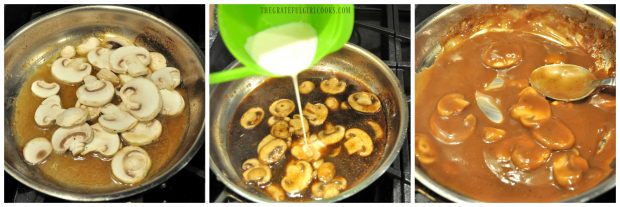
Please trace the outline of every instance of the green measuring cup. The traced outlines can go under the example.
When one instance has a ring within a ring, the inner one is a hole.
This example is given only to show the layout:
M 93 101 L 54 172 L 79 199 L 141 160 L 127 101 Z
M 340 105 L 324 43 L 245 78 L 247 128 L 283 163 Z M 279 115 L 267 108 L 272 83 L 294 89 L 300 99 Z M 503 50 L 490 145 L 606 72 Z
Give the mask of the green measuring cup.
M 325 56 L 342 48 L 345 43 L 349 40 L 353 29 L 354 19 L 354 10 L 353 5 L 321 5 L 317 4 L 297 5 L 278 4 L 270 5 L 218 5 L 218 21 L 220 33 L 226 46 L 231 53 L 239 62 L 243 64 L 243 67 L 236 68 L 210 74 L 209 79 L 210 85 L 256 75 L 269 76 L 276 76 L 258 65 L 245 49 L 247 39 L 259 32 L 272 27 L 295 22 L 303 22 L 312 26 L 317 32 L 318 45 L 312 63 L 315 64 Z

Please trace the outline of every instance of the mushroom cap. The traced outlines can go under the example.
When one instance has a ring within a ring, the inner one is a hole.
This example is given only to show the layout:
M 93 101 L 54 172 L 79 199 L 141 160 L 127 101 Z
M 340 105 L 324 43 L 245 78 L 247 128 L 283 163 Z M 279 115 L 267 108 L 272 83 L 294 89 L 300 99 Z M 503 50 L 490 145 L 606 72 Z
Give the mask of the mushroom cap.
M 307 135 L 310 130 L 310 126 L 307 119 L 304 116 L 303 121 L 303 125 L 304 127 L 302 127 L 302 120 L 301 120 L 299 115 L 298 114 L 294 114 L 292 119 L 289 120 L 289 124 L 290 128 L 289 130 L 293 131 L 295 135 L 302 137 L 304 132 L 303 131 L 305 127 L 305 133 L 306 133 Z
M 145 78 L 140 77 L 133 79 L 122 86 L 119 92 L 119 94 L 127 111 L 137 119 L 141 121 L 149 121 L 155 118 L 159 114 L 162 109 L 162 99 L 159 91 L 153 82 Z M 173 95 L 166 98 L 175 97 Z M 176 107 L 171 109 L 177 109 Z M 177 100 L 173 102 L 179 101 Z
M 67 58 L 60 58 L 53 62 L 51 69 L 51 72 L 54 77 L 64 83 L 71 84 L 76 84 L 82 82 L 84 77 L 90 74 L 92 69 L 91 65 L 85 62 L 84 58 L 69 59 Z
M 134 79 L 135 78 L 131 76 L 126 74 L 118 74 L 118 76 L 120 80 L 121 84 L 123 84 L 123 85 L 130 81 Z
M 289 131 L 289 122 L 285 121 L 278 121 L 273 125 L 270 131 L 271 135 L 272 135 L 279 138 L 285 139 L 291 136 L 291 131 Z
M 307 94 L 311 93 L 314 89 L 315 88 L 315 84 L 313 82 L 309 81 L 304 81 L 299 85 L 299 89 L 298 89 L 301 94 Z
M 415 156 L 419 162 L 420 161 L 423 164 L 429 164 L 433 163 L 436 159 L 438 155 L 437 148 L 435 144 L 431 138 L 425 134 L 417 133 L 415 135 Z
M 369 156 L 373 151 L 374 146 L 372 140 L 368 134 L 364 131 L 358 128 L 351 128 L 346 130 L 345 137 L 348 140 L 343 144 L 347 150 L 349 155 L 356 153 L 357 154 L 363 157 Z
M 107 36 L 103 41 L 105 45 L 103 45 L 107 48 L 113 49 L 117 49 L 124 46 L 134 46 L 134 45 L 130 40 L 123 37 L 117 36 Z
M 336 173 L 336 169 L 334 164 L 330 162 L 325 162 L 321 164 L 317 170 L 317 179 L 323 182 L 327 182 L 331 181 L 334 177 Z
M 506 41 L 507 42 L 496 42 L 483 49 L 481 55 L 481 59 L 484 65 L 490 68 L 498 70 L 502 70 L 506 69 L 511 68 L 521 63 L 523 55 L 523 51 L 520 45 L 516 44 L 512 44 Z
M 430 124 L 431 133 L 437 140 L 442 142 L 446 144 L 459 144 L 463 142 L 473 135 L 474 131 L 475 132 L 477 121 L 476 117 L 472 114 L 460 114 L 456 116 L 451 116 L 446 118 L 434 113 L 431 115 Z
M 541 144 L 547 148 L 554 150 L 562 150 L 571 148 L 575 143 L 575 137 L 570 129 L 562 122 L 558 119 L 552 118 L 547 121 L 543 123 L 538 127 L 533 129 L 532 133 L 535 139 Z
M 351 94 L 348 98 L 348 102 L 351 107 L 355 110 L 364 113 L 373 113 L 378 112 L 381 108 L 381 103 L 378 97 L 374 94 L 366 92 L 358 92 Z
M 587 160 L 583 158 L 573 151 L 565 151 L 554 155 L 553 158 L 552 169 L 555 182 L 560 186 L 567 189 L 572 190 L 577 186 L 584 177 L 584 172 L 589 169 L 589 165 Z
M 76 126 L 67 128 L 63 127 L 58 128 L 53 134 L 51 139 L 51 143 L 53 148 L 56 153 L 63 153 L 67 151 L 67 150 L 71 151 L 74 156 L 82 152 L 84 149 L 85 144 L 90 143 L 93 138 L 93 131 L 91 127 L 86 123 Z
M 263 162 L 265 163 L 272 164 L 284 159 L 287 148 L 287 144 L 284 140 L 275 138 L 269 141 L 260 148 L 259 147 L 258 155 L 258 159 Z
M 325 129 L 319 132 L 318 135 L 319 140 L 320 140 L 327 145 L 335 144 L 336 143 L 341 142 L 339 141 L 343 139 L 345 132 L 345 127 L 341 125 L 338 125 L 334 126 L 330 123 L 325 124 Z
M 281 121 L 289 121 L 289 126 L 290 124 L 290 122 L 291 118 L 287 117 L 281 117 L 275 116 L 271 116 L 268 120 L 267 122 L 269 126 L 273 126 L 276 122 Z
M 58 115 L 62 113 L 65 109 L 62 109 L 60 97 L 57 95 L 53 95 L 43 100 L 36 110 L 34 118 L 37 125 L 44 127 L 52 125 L 56 119 Z
M 247 160 L 242 164 L 242 170 L 247 170 L 251 168 L 258 167 L 256 166 L 262 165 L 258 159 L 256 158 L 252 158 Z
M 114 87 L 109 81 L 98 80 L 95 76 L 89 75 L 84 77 L 84 85 L 80 86 L 76 92 L 77 97 L 79 102 L 84 105 L 95 107 L 99 107 L 111 102 L 115 92 Z
M 33 82 L 31 86 L 31 90 L 35 96 L 42 98 L 47 98 L 51 96 L 55 95 L 59 92 L 60 88 L 59 84 L 53 82 L 51 83 L 47 83 L 46 81 L 42 80 L 38 80 Z
M 249 109 L 241 116 L 240 121 L 240 125 L 245 129 L 252 129 L 259 125 L 262 121 L 265 115 L 264 111 L 262 108 L 258 107 L 253 107 Z
M 331 198 L 337 196 L 340 192 L 342 190 L 346 189 L 347 185 L 347 182 L 345 178 L 338 176 L 329 181 L 321 182 L 316 182 L 312 185 L 311 190 L 312 196 L 316 199 L 324 199 Z
M 160 113 L 163 115 L 173 116 L 179 114 L 184 110 L 185 104 L 183 97 L 178 91 L 174 90 L 161 89 L 159 92 L 162 100 L 162 107 Z
M 121 133 L 123 140 L 131 145 L 137 146 L 141 146 L 146 145 L 158 140 L 162 132 L 163 127 L 161 123 L 156 119 L 148 122 L 140 122 L 134 127 L 131 130 Z
M 246 181 L 247 182 L 254 182 L 258 185 L 262 185 L 269 182 L 272 176 L 270 168 L 268 166 L 260 164 L 247 169 L 242 173 L 243 177 Z
M 287 193 L 292 194 L 298 193 L 304 190 L 308 187 L 312 180 L 313 174 L 313 169 L 310 163 L 306 161 L 300 160 L 293 160 L 286 165 L 286 170 L 284 178 L 281 181 L 281 186 Z
M 292 100 L 288 99 L 278 99 L 271 104 L 269 108 L 270 113 L 274 116 L 282 117 L 286 117 L 295 110 L 295 104 Z
M 384 131 L 379 123 L 378 123 L 374 121 L 370 120 L 366 122 L 367 126 L 368 124 L 373 131 L 374 135 L 375 140 L 376 139 L 383 139 L 384 137 Z
M 85 40 L 79 45 L 78 46 L 76 50 L 77 54 L 81 55 L 85 55 L 91 51 L 96 49 L 100 42 L 97 38 L 93 37 L 91 37 Z
M 347 83 L 342 80 L 338 80 L 338 79 L 334 77 L 327 80 L 323 80 L 320 84 L 320 89 L 325 93 L 335 95 L 335 94 L 339 94 L 345 91 Z
M 105 129 L 110 132 L 117 133 L 127 131 L 133 127 L 137 124 L 137 120 L 130 114 L 126 112 L 121 110 L 118 106 L 111 104 L 107 104 L 101 108 L 102 115 L 98 118 L 99 124 Z
M 307 118 L 311 125 L 318 126 L 324 123 L 324 122 L 327 118 L 328 114 L 328 110 L 326 106 L 324 104 L 320 103 L 313 104 L 309 103 L 308 103 L 304 106 L 303 113 L 306 118 Z
M 337 98 L 331 96 L 327 98 L 326 97 L 325 104 L 329 110 L 334 111 L 338 110 L 340 105 L 340 104 Z
M 460 114 L 470 103 L 469 101 L 465 100 L 465 98 L 462 94 L 458 93 L 453 93 L 445 95 L 441 98 L 437 104 L 436 109 L 439 115 L 444 116 L 451 116 Z
M 149 65 L 149 68 L 154 72 L 162 68 L 165 68 L 167 64 L 166 58 L 160 53 L 156 52 L 150 52 L 150 55 L 151 61 Z
M 111 50 L 107 48 L 97 48 L 92 50 L 87 54 L 88 61 L 92 64 L 92 65 L 101 69 L 109 69 L 110 67 L 110 61 L 109 61 L 112 50 Z
M 551 151 L 541 146 L 535 141 L 531 137 L 524 135 L 525 136 L 518 137 L 515 143 L 513 150 L 511 154 L 511 158 L 513 163 L 518 169 L 527 171 L 536 169 L 543 165 L 547 161 L 551 154 Z
M 113 72 L 109 69 L 100 69 L 98 73 L 97 71 L 96 77 L 103 81 L 108 81 L 114 85 L 114 86 L 122 84 L 121 83 L 121 81 L 119 77 Z M 130 75 L 129 77 L 131 77 Z
M 156 86 L 160 89 L 167 89 L 172 90 L 178 86 L 181 82 L 181 75 L 180 71 L 176 68 L 172 67 L 165 67 L 159 69 L 151 74 L 150 78 Z
M 118 134 L 109 132 L 105 130 L 100 124 L 91 125 L 93 132 L 93 140 L 89 143 L 85 145 L 84 150 L 80 154 L 85 155 L 91 152 L 97 152 L 106 157 L 110 157 L 114 155 L 122 146 Z
M 541 123 L 547 121 L 551 116 L 551 110 L 550 105 L 547 101 L 544 96 L 540 95 L 534 88 L 530 87 L 525 87 L 519 94 L 519 99 L 517 103 L 510 108 L 511 116 L 516 119 L 520 121 L 524 126 L 529 127 L 536 127 Z
M 122 73 L 126 73 L 134 77 L 148 74 L 147 66 L 150 62 L 150 56 L 149 51 L 144 48 L 135 46 L 123 46 L 113 51 L 110 55 L 110 60 L 111 70 L 114 72 L 124 74 Z
M 271 183 L 271 184 L 265 187 L 265 190 L 270 197 L 276 201 L 283 201 L 286 197 L 286 195 L 283 189 L 276 183 Z
M 94 120 L 99 117 L 99 116 L 101 112 L 101 107 L 92 107 L 81 104 L 80 103 L 79 101 L 76 101 L 75 107 L 81 108 L 87 111 L 88 115 L 88 120 Z
M 85 123 L 88 117 L 88 115 L 87 111 L 81 108 L 80 108 L 75 107 L 64 110 L 61 114 L 58 115 L 56 119 L 56 123 L 58 126 L 65 127 L 70 127 L 78 125 Z
M 129 184 L 133 184 L 139 182 L 145 178 L 149 171 L 151 166 L 151 160 L 147 152 L 143 149 L 139 147 L 135 146 L 128 146 L 123 148 L 114 155 L 111 162 L 112 171 L 115 178 L 124 183 Z
M 61 57 L 66 58 L 71 58 L 75 56 L 76 55 L 76 51 L 74 47 L 70 45 L 63 47 L 60 54 L 61 54 Z
M 51 154 L 52 150 L 52 146 L 49 140 L 43 137 L 37 137 L 27 142 L 23 149 L 23 153 L 24 159 L 27 163 L 34 165 L 38 164 L 42 162 Z
M 492 143 L 502 139 L 506 135 L 506 131 L 502 129 L 491 127 L 484 127 L 483 130 L 484 135 L 483 140 L 486 143 Z

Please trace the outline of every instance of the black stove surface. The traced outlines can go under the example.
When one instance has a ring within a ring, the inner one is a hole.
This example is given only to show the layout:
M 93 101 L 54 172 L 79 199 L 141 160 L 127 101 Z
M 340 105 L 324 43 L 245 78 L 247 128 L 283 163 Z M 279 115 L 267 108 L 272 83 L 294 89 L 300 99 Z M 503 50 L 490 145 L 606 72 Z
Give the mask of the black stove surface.
M 371 52 L 385 62 L 398 78 L 404 87 L 408 103 L 410 107 L 410 85 L 411 27 L 410 21 L 411 5 L 355 5 L 355 27 L 349 42 L 358 45 Z M 411 175 L 410 148 L 410 138 L 409 135 L 400 150 L 400 154 L 388 169 L 385 174 L 363 190 L 352 196 L 341 202 L 410 202 L 411 188 L 410 179 Z M 210 184 L 209 188 L 210 202 L 249 202 L 229 189 L 217 179 L 214 173 L 210 171 Z M 235 59 L 225 47 L 220 37 L 216 36 L 213 43 L 210 47 L 210 72 L 214 72 L 224 68 Z
M 421 203 L 433 203 L 437 202 L 441 203 L 446 202 L 452 202 L 447 199 L 442 197 L 431 190 L 416 180 L 415 181 L 415 193 L 414 202 Z M 424 20 L 431 15 L 449 5 L 415 5 L 415 25 L 417 26 Z M 614 188 L 595 198 L 589 201 L 595 203 L 616 203 L 616 191 L 615 186 Z M 610 14 L 615 17 L 615 5 L 593 5 L 599 8 Z
M 162 184 L 144 192 L 127 198 L 113 201 L 111 202 L 205 202 L 205 147 L 203 145 L 190 162 L 180 171 Z M 131 5 L 134 7 L 148 11 L 162 17 L 180 28 L 195 41 L 204 53 L 205 43 L 205 5 Z M 35 18 L 55 10 L 67 7 L 67 5 L 5 5 L 5 39 L 19 28 L 31 20 Z M 32 189 L 22 184 L 5 172 L 4 173 L 4 194 L 5 202 L 67 202 L 67 201 L 47 195 Z

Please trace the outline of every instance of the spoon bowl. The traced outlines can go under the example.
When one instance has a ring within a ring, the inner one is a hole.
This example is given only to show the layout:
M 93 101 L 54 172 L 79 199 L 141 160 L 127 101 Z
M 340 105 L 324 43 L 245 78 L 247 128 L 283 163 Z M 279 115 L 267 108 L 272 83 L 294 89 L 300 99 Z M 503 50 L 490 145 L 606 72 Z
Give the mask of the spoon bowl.
M 599 87 L 615 87 L 615 77 L 601 80 L 597 80 L 593 73 L 589 70 L 580 66 L 571 64 L 552 64 L 539 67 L 532 72 L 529 79 L 531 86 L 544 96 L 557 100 L 564 101 L 575 101 L 583 99 L 590 95 Z

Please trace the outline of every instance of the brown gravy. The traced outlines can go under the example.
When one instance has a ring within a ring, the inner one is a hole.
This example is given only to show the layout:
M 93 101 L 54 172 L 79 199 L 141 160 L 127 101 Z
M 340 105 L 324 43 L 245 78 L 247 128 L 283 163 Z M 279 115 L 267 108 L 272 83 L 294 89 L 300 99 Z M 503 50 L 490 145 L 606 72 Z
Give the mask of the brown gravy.
M 230 125 L 230 138 L 228 143 L 229 155 L 233 166 L 237 166 L 239 176 L 244 172 L 241 168 L 243 162 L 248 159 L 257 157 L 256 149 L 259 142 L 271 132 L 267 120 L 271 115 L 268 110 L 271 103 L 282 98 L 295 100 L 295 96 L 291 78 L 286 78 L 272 78 L 267 80 L 247 95 L 242 100 L 233 117 L 233 121 Z M 363 114 L 352 109 L 344 110 L 340 109 L 336 111 L 329 111 L 327 121 L 335 125 L 342 125 L 347 129 L 355 127 L 363 130 L 372 137 L 374 148 L 372 154 L 366 157 L 355 155 L 348 155 L 347 151 L 343 145 L 345 138 L 341 142 L 327 146 L 326 155 L 322 157 L 327 162 L 332 162 L 336 169 L 336 176 L 343 176 L 347 181 L 347 190 L 364 179 L 372 170 L 376 168 L 385 149 L 386 135 L 381 139 L 375 139 L 373 130 L 365 122 L 372 120 L 379 124 L 385 132 L 386 126 L 386 120 L 385 109 L 373 114 Z M 368 86 L 347 75 L 336 72 L 326 72 L 309 70 L 299 74 L 299 83 L 306 81 L 312 81 L 316 86 L 310 94 L 301 94 L 302 107 L 307 103 L 324 103 L 328 95 L 337 98 L 339 102 L 346 101 L 348 96 L 354 92 L 363 91 L 370 92 Z M 255 129 L 247 130 L 242 128 L 239 121 L 244 112 L 250 108 L 257 106 L 263 108 L 266 114 L 262 121 Z M 346 91 L 337 95 L 329 95 L 322 92 L 319 88 L 321 81 L 334 77 L 347 83 Z M 279 184 L 285 173 L 286 164 L 295 159 L 291 154 L 289 148 L 285 154 L 285 158 L 271 166 L 272 174 L 271 182 Z M 287 201 L 306 201 L 312 199 L 310 185 L 298 197 L 286 198 Z M 323 130 L 324 124 L 320 126 L 310 126 L 309 135 Z M 332 152 L 341 145 L 340 153 L 334 157 L 327 156 Z M 303 136 L 299 137 L 293 136 L 293 142 L 299 139 L 303 140 Z M 298 107 L 296 107 L 292 114 L 298 114 Z M 262 191 L 261 187 L 254 185 L 258 191 Z
M 52 153 L 43 163 L 36 165 L 36 169 L 46 177 L 62 186 L 85 192 L 107 192 L 130 187 L 115 180 L 111 170 L 110 158 L 106 158 L 97 154 L 90 153 L 84 156 L 73 157 L 70 153 L 62 154 Z M 14 121 L 11 125 L 15 133 L 16 142 L 21 152 L 26 143 L 30 140 L 37 137 L 43 137 L 50 139 L 58 126 L 40 127 L 34 122 L 34 115 L 37 108 L 43 99 L 35 96 L 31 91 L 30 86 L 35 80 L 43 80 L 60 84 L 61 88 L 59 94 L 63 108 L 74 107 L 77 100 L 75 93 L 79 86 L 75 86 L 64 84 L 54 78 L 51 73 L 51 64 L 56 58 L 52 58 L 51 60 L 41 65 L 24 83 L 20 90 L 15 102 L 15 111 L 12 115 Z M 175 155 L 187 129 L 189 108 L 185 107 L 184 112 L 176 116 L 161 116 L 155 117 L 162 123 L 162 134 L 156 142 L 141 147 L 150 155 L 152 164 L 147 176 L 142 182 L 147 181 L 158 174 L 169 165 L 170 159 Z M 187 104 L 186 92 L 182 84 L 176 89 L 184 98 Z M 120 102 L 120 98 L 116 96 L 112 102 L 116 104 Z M 87 121 L 90 125 L 95 124 L 97 120 Z M 92 76 L 99 70 L 93 68 Z
M 516 177 L 519 181 L 506 181 L 506 177 L 497 176 L 491 168 L 489 154 L 505 146 L 514 147 L 516 142 L 523 141 L 523 134 L 532 138 L 531 131 L 520 122 L 511 116 L 510 108 L 519 101 L 519 93 L 527 86 L 530 73 L 537 67 L 555 62 L 560 59 L 565 63 L 578 65 L 588 68 L 595 68 L 594 60 L 585 50 L 575 47 L 567 48 L 536 35 L 517 31 L 511 32 L 490 32 L 474 36 L 464 40 L 457 46 L 440 54 L 436 59 L 433 65 L 416 75 L 415 133 L 417 142 L 420 135 L 429 137 L 427 147 L 431 149 L 434 161 L 429 163 L 420 162 L 420 148 L 416 147 L 417 164 L 434 180 L 450 189 L 469 197 L 483 201 L 502 202 L 558 201 L 585 192 L 598 184 L 615 170 L 611 167 L 615 159 L 615 96 L 603 93 L 591 97 L 583 101 L 566 103 L 549 100 L 552 116 L 566 125 L 576 140 L 570 150 L 550 150 L 551 154 L 543 165 L 535 169 L 520 171 Z M 461 113 L 466 114 L 473 114 L 477 121 L 473 134 L 459 144 L 445 144 L 432 137 L 430 127 L 431 117 L 435 114 L 438 101 L 444 96 L 451 93 L 461 93 L 470 104 Z M 485 91 L 484 87 L 494 79 L 498 72 L 484 64 L 481 55 L 490 44 L 509 45 L 520 49 L 521 62 L 515 64 L 514 68 L 506 70 L 504 86 L 495 90 Z M 587 161 L 590 167 L 581 174 L 582 178 L 572 189 L 563 188 L 553 179 L 552 162 L 559 154 L 576 149 L 580 156 Z M 474 95 L 477 90 L 500 100 L 499 108 L 505 118 L 498 124 L 490 121 L 478 107 Z M 504 141 L 489 143 L 483 141 L 485 127 L 492 127 L 505 130 Z M 599 148 L 599 144 L 607 134 L 607 140 L 603 148 Z M 530 142 L 542 147 L 541 143 Z

